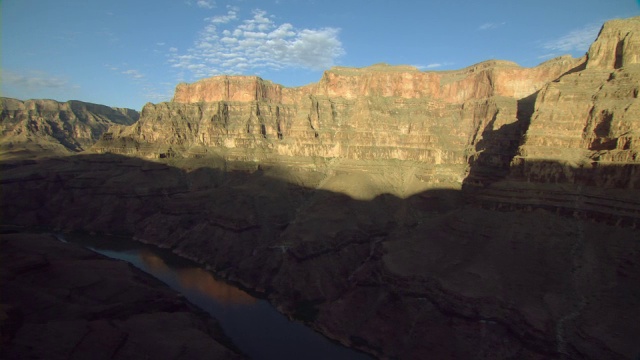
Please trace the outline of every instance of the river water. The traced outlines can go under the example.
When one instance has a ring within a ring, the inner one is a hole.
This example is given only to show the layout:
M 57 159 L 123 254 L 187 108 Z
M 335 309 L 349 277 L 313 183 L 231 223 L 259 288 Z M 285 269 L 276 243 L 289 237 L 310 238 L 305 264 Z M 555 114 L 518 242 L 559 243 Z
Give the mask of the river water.
M 257 298 L 234 286 L 215 278 L 211 272 L 207 271 L 195 263 L 181 258 L 167 250 L 125 239 L 95 236 L 64 235 L 61 240 L 79 244 L 111 258 L 123 260 L 152 275 L 183 295 L 193 304 L 206 311 L 218 320 L 225 333 L 241 351 L 253 359 L 372 359 L 365 354 L 345 347 L 328 339 L 299 322 L 291 321 L 285 316 L 281 314 L 266 300 Z

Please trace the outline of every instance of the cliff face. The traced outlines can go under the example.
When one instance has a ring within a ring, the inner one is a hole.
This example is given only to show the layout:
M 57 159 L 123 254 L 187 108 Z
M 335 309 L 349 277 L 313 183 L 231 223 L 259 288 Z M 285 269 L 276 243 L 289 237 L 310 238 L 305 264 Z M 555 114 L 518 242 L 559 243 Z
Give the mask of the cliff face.
M 173 102 L 145 106 L 140 122 L 131 127 L 113 128 L 93 150 L 100 152 L 115 152 L 151 158 L 174 156 L 195 157 L 216 154 L 230 160 L 271 162 L 281 164 L 298 163 L 301 158 L 330 160 L 334 162 L 373 160 L 396 160 L 418 162 L 423 168 L 418 176 L 436 182 L 454 182 L 485 186 L 512 173 L 511 178 L 519 177 L 530 181 L 551 182 L 593 169 L 600 163 L 605 165 L 635 163 L 637 158 L 638 78 L 639 18 L 606 22 L 584 59 L 561 57 L 532 68 L 523 68 L 506 61 L 488 61 L 458 71 L 422 72 L 412 67 L 380 64 L 360 69 L 338 67 L 327 71 L 318 83 L 298 88 L 288 88 L 254 77 L 221 76 L 177 86 Z M 544 160 L 567 164 L 560 170 L 541 165 Z M 636 187 L 636 178 L 627 178 L 627 186 Z M 600 185 L 613 182 L 603 178 L 593 183 Z
M 265 81 L 255 76 L 222 76 L 214 78 L 205 79 L 192 84 L 179 84 L 176 89 L 173 102 L 186 103 L 224 101 L 236 101 L 245 102 L 258 101 L 281 102 L 283 87 L 280 85 Z
M 173 102 L 146 105 L 137 124 L 112 126 L 91 149 L 95 153 L 40 162 L 2 165 L 3 221 L 21 225 L 124 234 L 164 247 L 207 265 L 225 277 L 265 293 L 283 311 L 309 322 L 317 329 L 345 343 L 386 358 L 633 359 L 639 354 L 640 278 L 638 230 L 640 211 L 638 140 L 639 68 L 636 50 L 639 18 L 608 22 L 585 58 L 561 57 L 527 70 L 508 62 L 492 61 L 451 72 L 420 72 L 413 68 L 378 65 L 362 69 L 333 68 L 316 84 L 290 90 L 254 77 L 217 77 L 178 87 Z
M 139 117 L 138 112 L 130 109 L 117 108 L 77 101 L 70 101 L 63 103 L 51 100 L 32 100 L 24 101 L 8 98 L 0 98 L 0 144 L 4 153 L 16 152 L 24 149 L 38 151 L 45 149 L 58 153 L 78 152 L 89 148 L 111 125 L 130 125 L 137 121 Z
M 485 174 L 495 173 L 496 165 L 485 150 L 477 157 L 480 161 L 472 168 L 468 183 L 486 187 L 479 196 L 483 202 L 493 208 L 529 208 L 543 203 L 573 216 L 585 216 L 613 223 L 636 223 L 640 217 L 638 191 L 640 187 L 640 103 L 637 98 L 640 91 L 640 65 L 635 48 L 640 40 L 640 17 L 626 20 L 617 20 L 606 23 L 588 52 L 586 65 L 545 85 L 535 96 L 535 102 L 531 104 L 532 114 L 528 121 L 522 123 L 524 135 L 517 146 L 512 145 L 502 166 L 503 174 L 499 179 L 492 179 Z M 487 139 L 500 138 L 511 131 L 506 128 L 495 128 L 486 134 Z M 504 154 L 508 146 L 504 144 L 499 151 Z
M 591 46 L 588 53 L 589 62 L 586 67 L 597 69 L 608 69 L 610 70 L 635 65 L 640 63 L 640 26 L 638 18 L 634 18 L 623 20 L 614 20 L 606 22 L 601 30 L 597 40 Z
M 318 83 L 290 89 L 255 77 L 221 76 L 177 86 L 173 102 L 145 105 L 139 122 L 129 127 L 114 127 L 93 147 L 93 151 L 117 153 L 150 158 L 168 157 L 197 158 L 215 155 L 230 161 L 257 162 L 285 167 L 302 165 L 327 175 L 322 188 L 343 192 L 358 198 L 371 198 L 384 192 L 406 197 L 433 186 L 466 186 L 470 189 L 492 188 L 483 199 L 487 200 L 506 187 L 522 188 L 528 182 L 549 184 L 557 182 L 619 189 L 638 188 L 638 108 L 638 18 L 607 22 L 584 58 L 559 57 L 532 68 L 523 68 L 507 61 L 489 61 L 456 71 L 422 72 L 413 67 L 379 64 L 360 69 L 337 67 L 327 71 Z M 383 179 L 388 185 L 371 185 L 369 193 L 329 180 L 340 172 L 353 172 L 358 169 Z M 398 185 L 397 178 L 405 176 L 409 170 L 411 180 Z M 372 160 L 379 166 L 370 167 Z
M 533 116 L 527 131 L 526 138 L 519 150 L 519 157 L 534 159 L 563 160 L 576 163 L 584 162 L 590 165 L 595 162 L 624 163 L 633 163 L 640 160 L 637 155 L 640 148 L 640 104 L 638 100 L 640 87 L 640 19 L 637 18 L 625 21 L 613 21 L 605 24 L 598 38 L 591 47 L 587 55 L 586 69 L 562 77 L 544 86 L 538 95 Z
M 419 162 L 422 168 L 416 176 L 431 183 L 460 183 L 464 177 L 468 159 L 485 126 L 496 117 L 500 119 L 496 126 L 517 121 L 517 101 L 530 95 L 565 73 L 582 65 L 585 60 L 561 57 L 527 70 L 509 62 L 491 61 L 457 71 L 443 72 L 423 72 L 411 67 L 397 67 L 381 64 L 362 69 L 335 68 L 326 72 L 319 83 L 297 88 L 287 88 L 253 77 L 221 76 L 177 86 L 173 102 L 145 105 L 139 122 L 129 127 L 112 128 L 92 150 L 99 152 L 109 152 L 153 158 L 175 156 L 191 158 L 215 154 L 230 160 L 275 163 L 284 166 L 301 162 L 313 163 L 319 160 L 337 163 L 360 161 L 404 161 Z

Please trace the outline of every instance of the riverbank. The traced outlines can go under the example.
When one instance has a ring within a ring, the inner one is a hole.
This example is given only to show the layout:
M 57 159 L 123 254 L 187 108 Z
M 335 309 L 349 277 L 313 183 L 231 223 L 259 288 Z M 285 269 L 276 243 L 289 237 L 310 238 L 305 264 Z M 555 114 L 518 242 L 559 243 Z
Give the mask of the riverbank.
M 201 316 L 207 317 L 211 316 L 216 322 L 227 343 L 234 349 L 238 349 L 249 358 L 260 359 L 369 359 L 367 355 L 348 348 L 339 343 L 329 339 L 298 321 L 294 321 L 282 314 L 270 303 L 255 292 L 248 292 L 234 285 L 218 279 L 204 267 L 158 246 L 141 243 L 128 238 L 77 233 L 49 235 L 45 233 L 32 236 L 51 239 L 55 238 L 71 248 L 78 246 L 107 257 L 113 263 L 119 266 L 125 261 L 135 267 L 134 271 L 141 271 L 153 277 L 180 294 L 181 299 L 187 301 L 199 310 Z M 16 227 L 10 230 L 4 226 L 3 231 L 27 231 Z M 167 322 L 166 327 L 173 326 Z M 19 234 L 23 237 L 29 234 Z
M 2 345 L 2 359 L 44 358 L 53 359 L 88 358 L 133 359 L 143 358 L 168 359 L 237 359 L 244 358 L 222 331 L 218 322 L 157 280 L 124 262 L 112 260 L 76 245 L 61 242 L 51 235 L 30 233 L 4 233 L 0 239 L 0 265 L 2 269 L 0 280 Z

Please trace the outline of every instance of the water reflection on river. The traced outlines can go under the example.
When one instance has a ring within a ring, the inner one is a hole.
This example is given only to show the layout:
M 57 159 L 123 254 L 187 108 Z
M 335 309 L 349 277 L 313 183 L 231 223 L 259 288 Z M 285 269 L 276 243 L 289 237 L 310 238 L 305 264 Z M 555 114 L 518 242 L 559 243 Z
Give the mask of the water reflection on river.
M 191 291 L 199 292 L 224 305 L 236 304 L 249 305 L 256 303 L 257 299 L 238 288 L 230 285 L 222 281 L 215 279 L 211 273 L 201 268 L 194 267 L 186 268 L 171 268 L 158 256 L 148 249 L 143 249 L 139 252 L 139 256 L 143 263 L 147 267 L 155 274 L 163 274 L 165 277 L 173 272 L 177 275 L 177 279 L 182 287 Z
M 129 240 L 108 237 L 64 235 L 67 240 L 84 246 L 109 257 L 126 261 L 159 279 L 182 294 L 191 302 L 217 318 L 225 332 L 240 349 L 252 359 L 371 359 L 367 355 L 346 348 L 329 340 L 300 323 L 290 321 L 265 300 L 259 299 L 234 286 L 216 279 L 211 273 L 191 262 L 180 258 L 168 251 Z

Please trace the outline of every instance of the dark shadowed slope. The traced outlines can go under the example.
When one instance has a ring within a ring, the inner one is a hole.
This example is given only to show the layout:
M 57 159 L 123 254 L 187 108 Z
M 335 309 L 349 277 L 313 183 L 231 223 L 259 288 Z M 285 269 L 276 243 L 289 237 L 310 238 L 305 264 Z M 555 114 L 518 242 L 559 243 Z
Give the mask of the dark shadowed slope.
M 166 359 L 237 359 L 242 358 L 222 332 L 215 321 L 156 280 L 123 262 L 118 262 L 71 244 L 62 243 L 50 235 L 28 234 L 2 234 L 0 240 L 1 290 L 2 340 L 0 351 L 3 359 L 24 359 L 28 358 L 49 359 L 137 359 L 145 358 Z
M 640 352 L 637 346 L 640 294 L 636 285 L 640 279 L 637 202 L 628 197 L 625 204 L 633 210 L 619 226 L 610 226 L 614 203 L 591 203 L 586 195 L 598 188 L 567 183 L 554 185 L 579 191 L 575 201 L 560 201 L 541 183 L 538 190 L 531 184 L 518 201 L 503 201 L 493 194 L 431 189 L 404 199 L 385 194 L 370 200 L 355 200 L 343 194 L 308 188 L 278 179 L 283 169 L 226 163 L 226 170 L 199 166 L 186 171 L 160 163 L 111 155 L 86 155 L 18 163 L 3 163 L 2 221 L 19 225 L 128 235 L 164 247 L 213 268 L 222 276 L 264 293 L 283 311 L 304 320 L 327 335 L 380 356 L 459 358 L 514 357 L 531 359 L 567 356 L 571 358 L 632 358 Z M 310 180 L 314 173 L 299 172 L 288 177 Z

